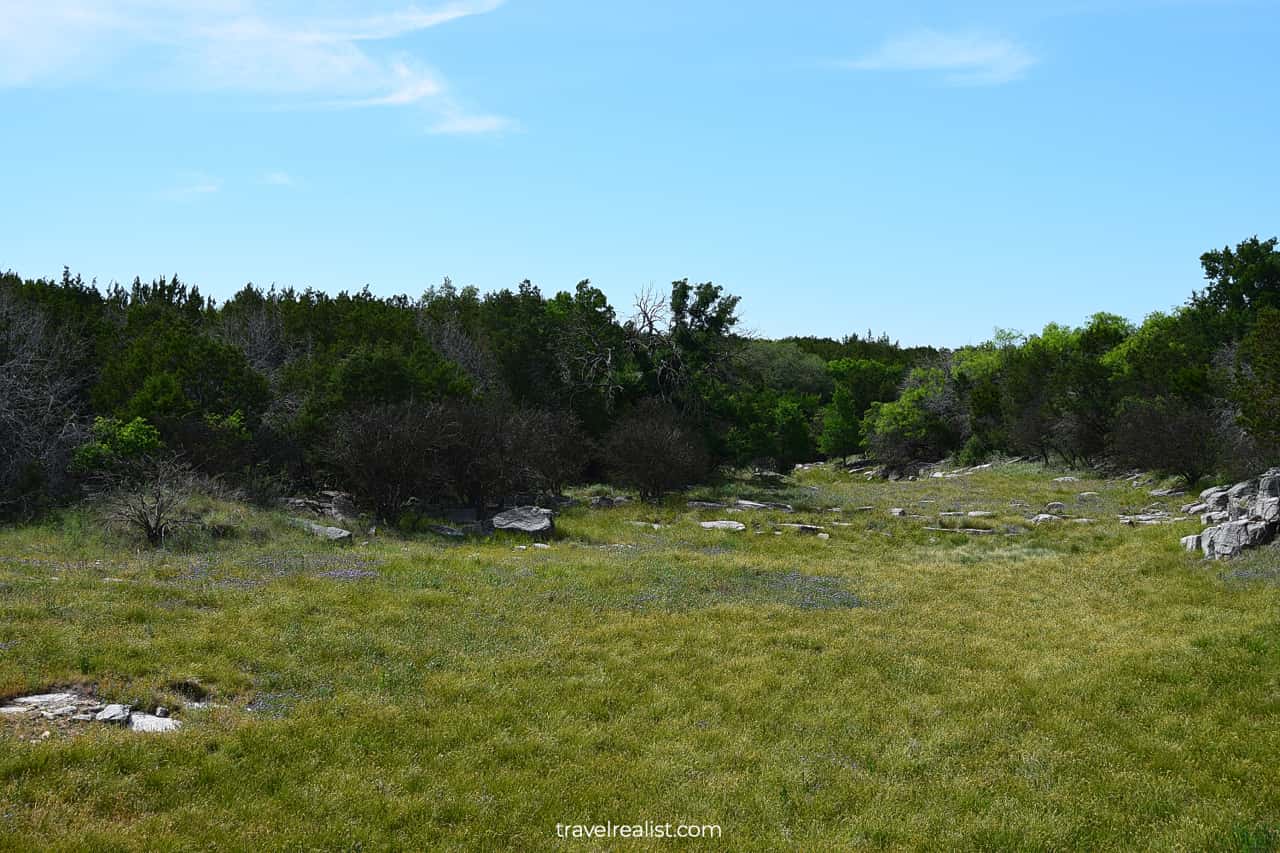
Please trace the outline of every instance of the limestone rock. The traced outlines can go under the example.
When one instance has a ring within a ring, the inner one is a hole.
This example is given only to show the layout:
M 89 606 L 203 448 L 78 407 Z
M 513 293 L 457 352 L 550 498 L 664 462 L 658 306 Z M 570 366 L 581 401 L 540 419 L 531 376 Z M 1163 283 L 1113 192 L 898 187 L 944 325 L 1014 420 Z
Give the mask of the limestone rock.
M 495 529 L 512 531 L 536 535 L 548 535 L 554 531 L 554 515 L 551 510 L 535 506 L 519 506 L 493 516 L 492 522 Z
M 709 529 L 735 531 L 741 531 L 746 529 L 746 525 L 740 522 L 729 520 L 717 520 L 713 521 L 706 521 L 700 522 L 700 526 L 705 529 Z
M 317 537 L 335 542 L 349 541 L 353 537 L 351 532 L 341 528 L 328 526 L 304 519 L 295 518 L 291 520 L 297 525 L 307 530 Z
M 130 718 L 130 706 L 122 704 L 109 704 L 101 711 L 96 714 L 94 719 L 99 722 L 114 723 L 125 724 Z
M 133 713 L 128 720 L 131 731 L 145 733 L 160 733 L 174 731 L 181 727 L 181 722 L 173 718 L 141 713 Z
M 1262 522 L 1246 520 L 1239 520 L 1225 523 L 1205 530 L 1201 535 L 1201 546 L 1205 556 L 1217 559 L 1233 557 L 1245 549 L 1263 544 L 1274 531 L 1273 526 Z

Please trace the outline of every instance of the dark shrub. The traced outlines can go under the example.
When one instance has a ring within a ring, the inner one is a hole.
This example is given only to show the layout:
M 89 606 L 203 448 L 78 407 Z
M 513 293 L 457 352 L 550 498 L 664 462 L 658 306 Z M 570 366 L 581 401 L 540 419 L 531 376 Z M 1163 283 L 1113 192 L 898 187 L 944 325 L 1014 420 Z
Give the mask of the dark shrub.
M 1112 453 L 1120 463 L 1171 475 L 1181 475 L 1191 485 L 1216 467 L 1219 457 L 1219 429 L 1214 413 L 1210 408 L 1176 397 L 1157 397 L 1152 399 L 1126 398 L 1119 406 L 1111 439 Z
M 636 488 L 644 499 L 655 499 L 670 490 L 702 480 L 708 474 L 709 461 L 705 446 L 695 431 L 684 424 L 671 409 L 655 400 L 648 400 L 636 407 L 629 415 L 622 417 L 608 434 L 605 445 L 605 457 L 612 476 L 618 483 Z

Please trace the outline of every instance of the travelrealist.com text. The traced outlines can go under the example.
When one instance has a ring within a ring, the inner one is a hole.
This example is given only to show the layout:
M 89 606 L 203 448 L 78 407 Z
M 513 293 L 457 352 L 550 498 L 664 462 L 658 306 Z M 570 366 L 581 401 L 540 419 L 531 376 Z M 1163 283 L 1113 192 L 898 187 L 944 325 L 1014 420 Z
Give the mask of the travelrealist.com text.
M 604 824 L 578 824 L 556 823 L 556 837 L 579 839 L 626 838 L 643 839 L 672 838 L 704 838 L 717 839 L 721 837 L 721 827 L 717 824 L 700 825 L 648 822 L 616 824 L 610 821 Z

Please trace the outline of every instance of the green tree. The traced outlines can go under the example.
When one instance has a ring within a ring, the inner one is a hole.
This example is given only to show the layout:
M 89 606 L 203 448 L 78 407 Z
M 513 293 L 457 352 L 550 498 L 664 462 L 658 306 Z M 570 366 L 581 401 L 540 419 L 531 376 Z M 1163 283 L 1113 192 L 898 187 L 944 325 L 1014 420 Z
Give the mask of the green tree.
M 1260 312 L 1256 321 L 1240 345 L 1237 379 L 1234 396 L 1240 410 L 1240 421 L 1247 431 L 1274 454 L 1280 454 L 1280 310 L 1269 308 Z

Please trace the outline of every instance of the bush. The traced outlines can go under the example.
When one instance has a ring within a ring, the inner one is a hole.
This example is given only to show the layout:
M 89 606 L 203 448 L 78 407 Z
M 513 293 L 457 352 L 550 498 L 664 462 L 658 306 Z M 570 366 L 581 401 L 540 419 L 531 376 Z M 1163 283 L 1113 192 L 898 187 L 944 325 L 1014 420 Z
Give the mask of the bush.
M 605 445 L 606 462 L 613 479 L 619 484 L 636 488 L 643 499 L 655 499 L 670 490 L 702 480 L 708 472 L 709 462 L 705 446 L 695 431 L 683 424 L 672 409 L 654 400 L 648 400 L 620 419 L 608 435 Z
M 459 424 L 447 407 L 440 403 L 396 403 L 372 407 L 346 415 L 339 420 L 327 449 L 333 469 L 343 486 L 363 502 L 373 506 L 382 518 L 395 518 L 408 498 L 434 496 L 448 489 L 441 462 L 442 455 L 459 441 Z

